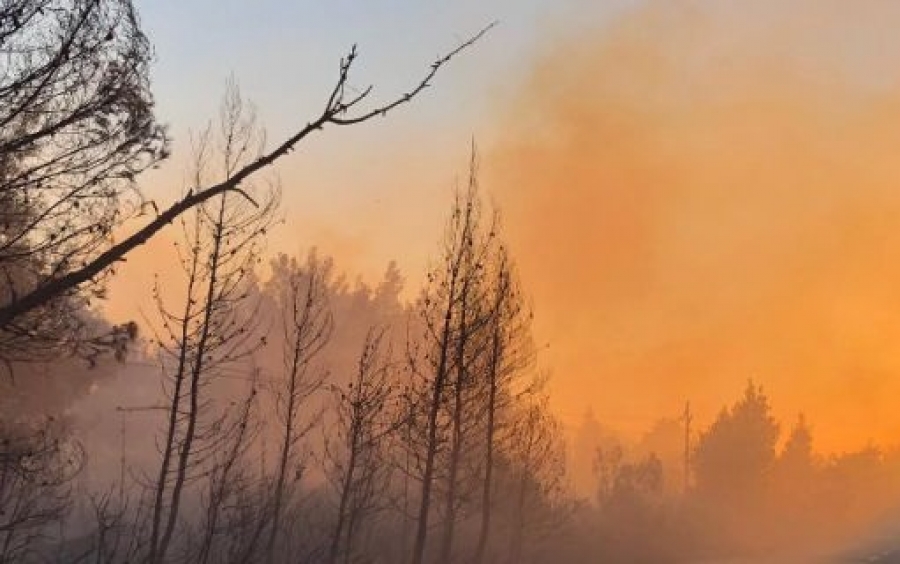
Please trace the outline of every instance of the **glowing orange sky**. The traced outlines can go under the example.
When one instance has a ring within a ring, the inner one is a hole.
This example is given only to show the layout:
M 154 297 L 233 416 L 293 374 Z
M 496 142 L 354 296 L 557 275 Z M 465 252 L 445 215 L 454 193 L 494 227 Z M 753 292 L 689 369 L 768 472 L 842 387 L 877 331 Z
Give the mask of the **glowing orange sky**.
M 610 27 L 558 46 L 537 63 L 533 78 L 507 114 L 505 140 L 491 156 L 495 171 L 490 183 L 500 189 L 526 276 L 552 346 L 558 404 L 573 417 L 591 398 L 600 419 L 636 432 L 661 413 L 676 414 L 686 399 L 692 400 L 706 422 L 738 395 L 749 377 L 764 385 L 787 426 L 801 410 L 814 422 L 818 446 L 828 450 L 861 446 L 869 439 L 893 443 L 900 439 L 900 168 L 900 40 L 892 31 L 900 22 L 900 5 L 872 0 L 863 2 L 809 1 L 782 3 L 655 2 Z
M 553 368 L 555 404 L 566 421 L 575 423 L 590 404 L 604 423 L 633 433 L 646 429 L 656 417 L 675 415 L 690 398 L 703 424 L 739 395 L 749 377 L 764 385 L 786 426 L 802 410 L 813 424 L 818 447 L 828 450 L 860 447 L 870 440 L 900 443 L 900 221 L 900 3 L 884 0 L 739 1 L 637 2 L 632 11 L 589 30 L 548 35 L 525 83 L 498 70 L 494 83 L 476 85 L 494 115 L 462 132 L 457 124 L 447 133 L 409 125 L 416 108 L 371 130 L 330 134 L 323 143 L 344 143 L 340 153 L 317 144 L 282 166 L 287 224 L 275 237 L 272 250 L 296 250 L 319 242 L 347 268 L 372 276 L 395 256 L 414 282 L 438 239 L 453 177 L 463 174 L 470 133 L 482 140 L 484 185 L 504 208 L 506 227 L 536 309 L 540 340 L 551 343 L 544 362 Z M 117 282 L 109 312 L 118 317 L 131 315 L 152 272 L 161 268 L 170 239 L 132 258 Z M 365 198 L 349 185 L 366 184 Z M 391 135 L 393 122 L 404 135 Z

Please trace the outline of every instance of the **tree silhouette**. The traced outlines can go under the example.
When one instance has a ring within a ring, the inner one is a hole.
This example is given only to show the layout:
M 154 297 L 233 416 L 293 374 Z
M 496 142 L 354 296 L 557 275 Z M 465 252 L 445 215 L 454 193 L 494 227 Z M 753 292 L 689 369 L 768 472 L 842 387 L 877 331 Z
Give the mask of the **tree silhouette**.
M 65 298 L 73 296 L 71 285 L 47 292 L 49 286 L 84 268 L 112 242 L 113 230 L 141 210 L 141 196 L 134 181 L 139 174 L 168 156 L 168 142 L 163 128 L 155 120 L 148 76 L 152 50 L 140 27 L 132 0 L 14 0 L 0 6 L 0 206 L 0 274 L 0 326 L 8 333 L 27 331 L 49 338 L 64 335 L 67 324 L 76 326 L 77 305 L 103 295 L 101 271 L 85 279 L 75 304 Z
M 710 532 L 705 538 L 717 546 L 716 550 L 735 550 L 744 551 L 761 549 L 770 539 L 767 520 L 770 505 L 779 426 L 772 416 L 768 398 L 752 381 L 747 384 L 743 397 L 729 408 L 724 409 L 710 427 L 699 436 L 694 456 L 695 472 L 695 494 L 703 516 L 701 520 Z
M 695 454 L 696 488 L 705 495 L 717 497 L 723 502 L 727 500 L 759 495 L 765 486 L 775 460 L 779 426 L 772 416 L 768 400 L 762 389 L 750 381 L 745 389 L 744 396 L 729 409 L 724 409 L 710 427 L 700 435 Z
M 340 62 L 338 76 L 319 114 L 275 147 L 243 165 L 222 181 L 193 186 L 183 198 L 160 211 L 155 202 L 145 201 L 133 183 L 137 175 L 169 154 L 164 131 L 154 122 L 147 70 L 151 51 L 130 0 L 53 0 L 19 0 L 0 7 L 0 49 L 4 54 L 0 86 L 0 197 L 22 209 L 23 205 L 33 219 L 0 227 L 0 269 L 8 272 L 12 267 L 28 274 L 7 278 L 5 291 L 0 297 L 0 328 L 8 330 L 32 323 L 53 300 L 87 291 L 102 296 L 102 278 L 118 262 L 188 210 L 228 193 L 253 201 L 242 186 L 257 173 L 293 151 L 302 140 L 328 126 L 351 126 L 381 117 L 422 94 L 448 62 L 482 37 L 492 24 L 436 60 L 418 83 L 401 96 L 367 107 L 373 91 L 372 85 L 358 92 L 349 88 L 350 74 L 358 55 L 355 45 Z M 148 213 L 156 215 L 135 232 L 114 243 L 111 234 L 129 219 Z
M 264 234 L 274 220 L 273 213 L 277 200 L 277 190 L 271 189 L 260 193 L 262 205 L 254 206 L 232 194 L 226 194 L 195 209 L 190 222 L 185 219 L 182 264 L 186 281 L 184 300 L 179 309 L 169 310 L 157 288 L 156 295 L 162 326 L 159 341 L 164 367 L 170 375 L 166 423 L 159 467 L 152 489 L 152 513 L 147 561 L 151 564 L 164 562 L 176 531 L 187 488 L 199 472 L 214 475 L 226 466 L 218 465 L 217 472 L 211 472 L 210 465 L 220 448 L 232 453 L 230 466 L 243 448 L 243 441 L 229 445 L 228 414 L 215 409 L 211 385 L 226 367 L 241 366 L 259 345 L 251 339 L 254 322 L 254 307 L 244 307 L 253 280 L 253 266 L 258 263 Z M 252 112 L 244 105 L 236 86 L 232 85 L 223 99 L 220 113 L 219 134 L 214 137 L 209 129 L 200 138 L 196 148 L 195 182 L 210 174 L 228 178 L 248 160 L 253 159 L 259 145 L 259 133 Z
M 308 461 L 302 448 L 307 436 L 321 418 L 321 410 L 310 406 L 310 398 L 321 390 L 328 373 L 314 363 L 329 340 L 333 329 L 333 318 L 328 301 L 328 283 L 330 276 L 331 262 L 322 262 L 315 254 L 310 254 L 304 266 L 294 261 L 279 260 L 281 274 L 276 280 L 280 287 L 278 302 L 282 310 L 282 346 L 283 366 L 282 377 L 272 389 L 279 430 L 279 442 L 272 497 L 271 524 L 266 546 L 266 562 L 274 563 L 279 540 L 286 537 L 287 530 L 283 523 L 290 496 L 296 491 Z

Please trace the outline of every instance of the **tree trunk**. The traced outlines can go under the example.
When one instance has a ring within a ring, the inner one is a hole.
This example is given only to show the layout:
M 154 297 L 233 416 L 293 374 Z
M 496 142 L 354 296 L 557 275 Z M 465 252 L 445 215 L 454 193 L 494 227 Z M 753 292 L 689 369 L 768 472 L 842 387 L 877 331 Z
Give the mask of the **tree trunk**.
M 266 561 L 270 564 L 274 561 L 274 554 L 275 544 L 281 525 L 281 517 L 287 470 L 287 466 L 290 459 L 293 442 L 294 420 L 296 408 L 296 395 L 297 381 L 301 352 L 301 345 L 299 335 L 295 341 L 294 345 L 288 394 L 288 403 L 285 416 L 285 432 L 279 456 L 278 472 L 276 479 L 276 485 L 273 498 L 272 523 L 266 549 Z
M 433 385 L 431 401 L 429 408 L 427 424 L 428 435 L 426 447 L 426 456 L 416 534 L 411 560 L 412 564 L 422 564 L 427 536 L 432 486 L 437 448 L 438 417 L 446 378 L 450 331 L 452 319 L 453 296 L 454 284 L 451 282 L 450 299 L 446 310 L 441 338 L 438 367 Z
M 490 384 L 488 402 L 486 432 L 485 473 L 482 491 L 481 510 L 481 521 L 475 555 L 473 559 L 474 564 L 479 564 L 483 561 L 490 533 L 492 510 L 492 488 L 494 455 L 495 426 L 498 368 L 501 351 L 499 319 L 495 319 L 492 340 L 491 360 L 489 370 Z M 494 315 L 500 316 L 499 308 L 495 309 Z
M 222 195 L 216 223 L 213 248 L 210 259 L 209 279 L 205 299 L 201 332 L 196 351 L 196 357 L 192 366 L 190 388 L 190 403 L 187 427 L 180 451 L 175 482 L 173 488 L 166 527 L 159 545 L 157 559 L 163 560 L 173 533 L 179 512 L 182 491 L 184 486 L 199 415 L 200 380 L 204 365 L 204 356 L 207 351 L 207 344 L 210 334 L 210 327 L 218 278 L 218 272 L 221 250 L 226 197 Z
M 456 356 L 456 379 L 454 387 L 454 398 L 452 439 L 446 500 L 446 518 L 440 553 L 440 562 L 447 564 L 451 559 L 456 517 L 458 472 L 462 445 L 463 390 L 465 382 L 465 359 L 467 334 L 469 330 L 467 326 L 467 301 L 469 289 L 468 279 L 463 285 L 461 300 L 460 320 Z
M 352 434 L 350 454 L 347 470 L 343 481 L 340 498 L 337 520 L 333 534 L 329 554 L 328 562 L 331 564 L 336 564 L 340 550 L 340 539 L 344 531 L 347 509 L 353 484 L 355 464 L 356 466 L 358 433 L 357 424 L 354 422 Z M 348 530 L 347 549 L 350 543 L 352 531 Z

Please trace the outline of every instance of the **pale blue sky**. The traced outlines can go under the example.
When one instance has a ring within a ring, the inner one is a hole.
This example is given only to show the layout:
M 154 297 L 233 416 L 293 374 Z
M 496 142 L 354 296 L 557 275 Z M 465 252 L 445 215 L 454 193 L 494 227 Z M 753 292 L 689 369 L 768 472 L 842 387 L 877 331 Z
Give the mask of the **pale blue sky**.
M 493 20 L 501 22 L 483 41 L 440 74 L 429 92 L 384 120 L 347 129 L 325 131 L 281 163 L 277 171 L 284 184 L 284 210 L 288 225 L 273 238 L 272 249 L 294 251 L 316 243 L 344 256 L 347 267 L 371 276 L 394 257 L 409 271 L 420 271 L 440 236 L 442 219 L 455 177 L 464 173 L 470 139 L 488 140 L 496 121 L 490 118 L 522 83 L 534 61 L 535 54 L 572 35 L 594 29 L 605 17 L 636 0 L 506 0 L 480 1 L 346 0 L 320 1 L 257 0 L 193 0 L 187 1 L 137 0 L 144 26 L 157 51 L 153 83 L 160 117 L 171 126 L 176 154 L 161 173 L 149 178 L 147 192 L 172 196 L 180 189 L 190 131 L 198 129 L 215 115 L 227 76 L 235 75 L 245 96 L 255 104 L 271 145 L 317 113 L 335 77 L 339 58 L 356 42 L 361 54 L 352 84 L 361 88 L 373 82 L 384 100 L 414 85 L 435 58 Z
M 337 61 L 350 45 L 357 42 L 362 54 L 357 76 L 360 86 L 375 81 L 389 93 L 410 83 L 434 57 L 492 20 L 502 23 L 471 55 L 440 78 L 437 93 L 415 110 L 423 120 L 436 120 L 459 125 L 476 116 L 487 88 L 513 79 L 529 65 L 531 53 L 556 37 L 563 37 L 600 20 L 607 13 L 630 3 L 626 0 L 495 0 L 491 1 L 335 0 L 298 1 L 280 0 L 194 0 L 181 2 L 138 0 L 144 23 L 158 53 L 154 85 L 163 115 L 177 125 L 196 120 L 219 95 L 224 78 L 233 72 L 267 116 L 287 117 L 315 107 L 332 80 Z M 442 102 L 463 96 L 466 116 L 448 112 Z

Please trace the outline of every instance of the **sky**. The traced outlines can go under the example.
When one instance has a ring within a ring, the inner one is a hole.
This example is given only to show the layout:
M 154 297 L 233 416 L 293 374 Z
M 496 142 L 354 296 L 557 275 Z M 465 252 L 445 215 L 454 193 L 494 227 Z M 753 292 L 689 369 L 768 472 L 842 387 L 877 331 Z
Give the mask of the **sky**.
M 394 258 L 414 284 L 438 241 L 453 182 L 464 175 L 472 138 L 481 147 L 485 189 L 504 211 L 506 230 L 536 311 L 537 332 L 553 375 L 554 405 L 564 421 L 574 425 L 589 406 L 606 425 L 637 434 L 659 417 L 676 415 L 690 399 L 700 423 L 709 422 L 723 405 L 739 396 L 749 378 L 764 386 L 785 425 L 804 411 L 823 450 L 843 450 L 900 438 L 900 419 L 893 398 L 900 397 L 900 232 L 895 227 L 899 204 L 900 95 L 900 4 L 886 0 L 762 0 L 474 1 L 260 2 L 217 1 L 137 2 L 157 54 L 153 80 L 161 119 L 171 125 L 175 157 L 143 187 L 164 201 L 180 191 L 190 133 L 214 117 L 227 78 L 234 75 L 245 97 L 253 101 L 273 143 L 318 111 L 343 53 L 356 42 L 361 53 L 355 87 L 373 84 L 387 98 L 413 84 L 436 56 L 495 19 L 501 25 L 437 77 L 433 90 L 383 120 L 350 129 L 324 131 L 279 165 L 286 223 L 272 237 L 269 250 L 295 252 L 317 244 L 351 271 L 373 278 Z M 116 279 L 108 309 L 112 317 L 127 318 L 146 305 L 152 273 L 173 267 L 168 234 L 134 257 Z
M 144 182 L 145 188 L 162 199 L 175 197 L 183 187 L 192 136 L 213 120 L 228 77 L 236 79 L 244 97 L 254 105 L 271 146 L 318 113 L 335 78 L 340 58 L 356 43 L 361 54 L 350 85 L 361 89 L 373 83 L 375 100 L 387 100 L 417 83 L 434 59 L 495 20 L 501 24 L 475 48 L 441 72 L 432 88 L 413 104 L 384 119 L 351 128 L 327 130 L 309 139 L 297 153 L 279 163 L 274 175 L 283 183 L 284 210 L 289 227 L 272 235 L 271 250 L 295 252 L 314 243 L 341 256 L 343 265 L 370 278 L 378 275 L 390 259 L 398 259 L 411 271 L 420 271 L 434 247 L 445 204 L 457 177 L 463 174 L 471 140 L 490 136 L 497 97 L 506 98 L 528 71 L 532 54 L 554 35 L 563 35 L 577 18 L 584 1 L 572 0 L 550 6 L 537 0 L 482 2 L 343 1 L 328 2 L 263 0 L 248 9 L 246 2 L 201 0 L 189 2 L 138 1 L 142 22 L 157 52 L 152 81 L 161 120 L 168 124 L 174 141 L 175 157 Z M 129 315 L 130 301 L 111 304 L 114 314 Z M 595 15 L 615 8 L 612 3 Z
M 341 267 L 370 280 L 377 279 L 391 260 L 397 260 L 408 277 L 411 292 L 437 248 L 452 189 L 465 174 L 472 142 L 487 146 L 498 131 L 498 114 L 528 76 L 536 53 L 578 31 L 589 29 L 632 5 L 632 0 L 614 0 L 599 4 L 585 0 L 554 2 L 523 0 L 416 2 L 404 0 L 361 2 L 342 0 L 331 2 L 264 0 L 247 9 L 247 2 L 202 0 L 179 3 L 137 0 L 142 23 L 157 53 L 152 78 L 159 118 L 170 127 L 175 155 L 159 170 L 142 179 L 143 192 L 161 201 L 174 198 L 185 188 L 192 137 L 214 119 L 227 81 L 233 76 L 245 98 L 254 105 L 270 146 L 318 113 L 335 78 L 340 59 L 354 43 L 361 52 L 352 85 L 359 88 L 375 84 L 374 100 L 387 100 L 417 83 L 434 59 L 492 22 L 499 23 L 478 45 L 443 69 L 428 92 L 384 119 L 345 129 L 329 129 L 313 137 L 265 177 L 282 182 L 284 226 L 270 234 L 269 252 L 299 253 L 313 244 L 339 257 Z M 176 267 L 172 231 L 164 233 L 120 268 L 105 310 L 114 319 L 140 319 L 153 308 L 149 290 L 154 276 Z M 487 185 L 486 190 L 492 197 L 498 192 Z

